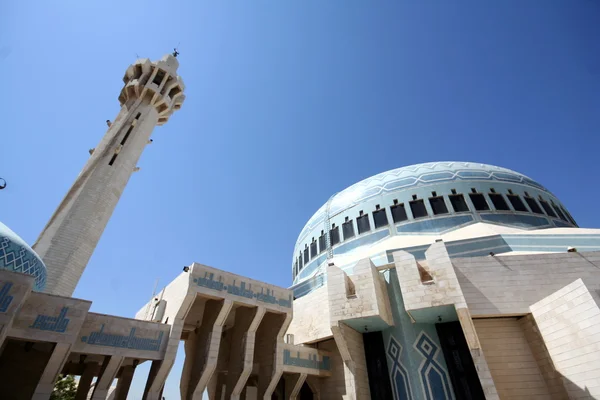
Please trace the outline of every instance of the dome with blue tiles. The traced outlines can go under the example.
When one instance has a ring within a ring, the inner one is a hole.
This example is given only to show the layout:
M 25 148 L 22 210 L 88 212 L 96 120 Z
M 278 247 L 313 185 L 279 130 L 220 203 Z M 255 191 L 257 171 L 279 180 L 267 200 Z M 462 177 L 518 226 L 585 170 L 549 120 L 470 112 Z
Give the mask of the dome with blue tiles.
M 12 271 L 31 275 L 35 276 L 34 289 L 40 291 L 44 289 L 46 282 L 46 267 L 41 259 L 32 249 L 28 244 L 9 228 L 0 222 L 0 269 Z
M 526 230 L 560 227 L 578 227 L 571 215 L 560 201 L 541 184 L 522 174 L 509 169 L 480 163 L 451 161 L 419 164 L 390 170 L 365 179 L 335 194 L 311 217 L 300 233 L 294 250 L 293 265 L 294 277 L 307 275 L 323 262 L 328 248 L 334 255 L 343 255 L 362 247 L 377 243 L 389 236 L 406 235 L 439 235 L 474 223 L 485 223 Z

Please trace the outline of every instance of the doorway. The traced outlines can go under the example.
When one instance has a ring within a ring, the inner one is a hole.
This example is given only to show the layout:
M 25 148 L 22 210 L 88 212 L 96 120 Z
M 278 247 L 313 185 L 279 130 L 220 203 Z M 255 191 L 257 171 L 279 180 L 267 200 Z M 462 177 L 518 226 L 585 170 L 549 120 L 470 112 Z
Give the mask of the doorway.
M 436 328 L 448 370 L 454 390 L 456 400 L 485 400 L 485 396 L 470 352 L 459 321 L 444 323 L 436 324 Z

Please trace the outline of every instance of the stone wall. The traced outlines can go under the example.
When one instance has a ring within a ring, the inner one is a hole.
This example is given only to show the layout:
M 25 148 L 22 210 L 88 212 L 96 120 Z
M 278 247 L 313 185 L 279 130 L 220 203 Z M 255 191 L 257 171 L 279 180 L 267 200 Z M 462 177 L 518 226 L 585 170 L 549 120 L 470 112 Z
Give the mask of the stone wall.
M 600 331 L 600 299 L 596 291 L 591 290 L 586 281 L 578 279 L 573 282 L 531 306 L 531 311 L 549 354 L 558 373 L 562 375 L 565 388 L 571 398 L 600 398 Z

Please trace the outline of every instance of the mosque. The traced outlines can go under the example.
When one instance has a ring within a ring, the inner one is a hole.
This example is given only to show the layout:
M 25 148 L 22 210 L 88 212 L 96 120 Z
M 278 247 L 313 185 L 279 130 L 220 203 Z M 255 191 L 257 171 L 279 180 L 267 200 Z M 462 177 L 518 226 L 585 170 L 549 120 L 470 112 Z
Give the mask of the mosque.
M 178 73 L 177 53 L 154 62 L 142 58 L 127 68 L 119 99 L 121 109 L 79 175 L 32 247 L 0 223 L 0 399 L 49 399 L 59 373 L 79 376 L 76 399 L 126 399 L 137 365 L 151 363 L 142 399 L 159 400 L 182 340 L 186 354 L 180 382 L 181 399 L 201 399 L 205 391 L 211 399 L 392 399 L 396 400 L 479 399 L 600 399 L 600 229 L 580 229 L 566 206 L 539 182 L 509 169 L 472 162 L 434 162 L 403 167 L 370 177 L 334 195 L 307 221 L 296 242 L 291 262 L 292 286 L 282 288 L 198 263 L 189 264 L 174 280 L 145 303 L 133 319 L 90 312 L 91 302 L 71 297 L 145 147 L 150 144 L 155 125 L 164 125 L 185 100 L 184 84 Z

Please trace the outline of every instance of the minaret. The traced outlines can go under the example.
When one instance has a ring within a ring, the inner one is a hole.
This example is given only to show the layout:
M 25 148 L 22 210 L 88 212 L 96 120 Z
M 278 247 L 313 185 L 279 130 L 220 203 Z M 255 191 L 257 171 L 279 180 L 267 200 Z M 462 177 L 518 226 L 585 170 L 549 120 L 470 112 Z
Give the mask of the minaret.
M 96 148 L 91 150 L 89 159 L 35 243 L 33 248 L 43 260 L 47 268 L 47 284 L 44 292 L 66 296 L 71 296 L 133 172 L 138 169 L 136 165 L 145 146 L 151 143 L 150 136 L 155 126 L 165 124 L 174 111 L 180 109 L 185 98 L 183 80 L 177 75 L 178 63 L 176 50 L 172 55 L 166 55 L 160 61 L 152 62 L 148 59 L 139 59 L 128 68 L 123 79 L 125 84 L 119 96 L 121 109 L 113 123 L 107 120 L 108 130 Z

